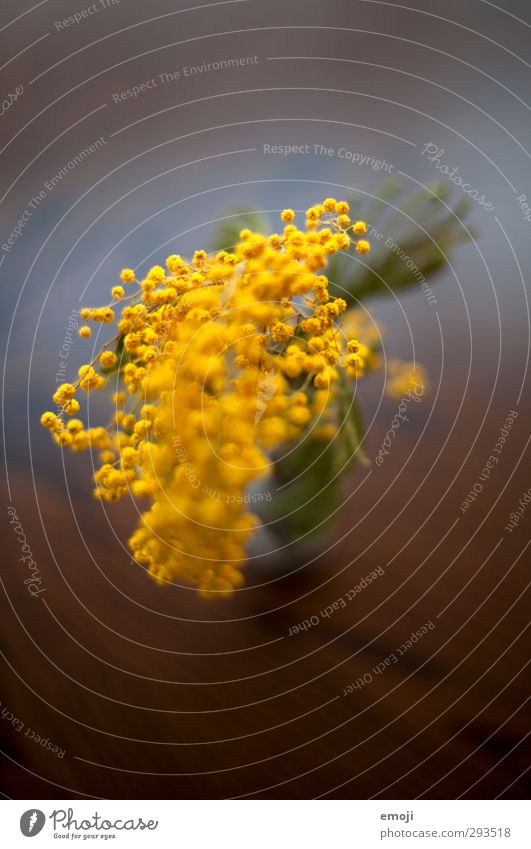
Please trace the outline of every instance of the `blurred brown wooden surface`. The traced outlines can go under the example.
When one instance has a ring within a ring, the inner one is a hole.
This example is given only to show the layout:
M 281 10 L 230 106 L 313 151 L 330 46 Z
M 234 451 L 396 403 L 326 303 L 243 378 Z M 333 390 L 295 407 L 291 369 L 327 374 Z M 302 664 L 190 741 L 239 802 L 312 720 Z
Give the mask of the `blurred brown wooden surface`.
M 255 563 L 248 568 L 248 585 L 233 600 L 205 603 L 187 589 L 159 589 L 131 564 L 97 506 L 84 493 L 86 467 L 68 458 L 75 516 L 91 552 L 84 549 L 59 474 L 37 478 L 37 495 L 50 547 L 44 538 L 30 479 L 12 476 L 12 497 L 47 585 L 41 601 L 27 596 L 11 528 L 4 530 L 10 553 L 5 559 L 2 628 L 5 650 L 2 704 L 27 726 L 67 750 L 62 760 L 25 738 L 4 720 L 0 725 L 3 741 L 2 791 L 17 798 L 105 797 L 312 797 L 327 794 L 331 797 L 519 797 L 525 794 L 527 699 L 528 613 L 523 593 L 527 584 L 529 514 L 510 536 L 502 528 L 527 482 L 518 433 L 507 446 L 504 464 L 516 473 L 487 520 L 483 520 L 500 494 L 502 474 L 485 488 L 481 501 L 448 532 L 457 519 L 465 485 L 452 489 L 421 528 L 455 472 L 445 461 L 430 469 L 429 485 L 416 493 L 440 438 L 435 428 L 398 483 L 396 479 L 381 504 L 331 551 L 296 574 L 261 587 L 252 585 L 273 576 Z M 372 474 L 358 496 L 345 502 L 336 537 L 342 536 L 394 480 L 417 436 L 412 423 L 380 478 Z M 386 572 L 345 607 L 305 633 L 288 637 L 290 627 L 316 614 L 380 565 Z M 342 688 L 369 672 L 429 619 L 437 626 L 373 682 L 345 697 Z M 124 541 L 135 518 L 127 506 L 111 506 L 110 514 L 118 538 Z M 491 438 L 488 433 L 473 452 L 471 470 L 484 458 Z M 346 488 L 352 490 L 363 474 L 355 472 Z

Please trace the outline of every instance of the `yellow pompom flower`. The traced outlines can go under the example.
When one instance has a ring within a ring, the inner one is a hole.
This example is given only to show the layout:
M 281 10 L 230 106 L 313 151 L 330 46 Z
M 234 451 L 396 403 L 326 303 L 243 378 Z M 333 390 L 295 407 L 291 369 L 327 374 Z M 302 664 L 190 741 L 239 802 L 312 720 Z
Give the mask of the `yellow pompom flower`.
M 74 398 L 66 401 L 63 406 L 63 410 L 67 415 L 72 416 L 79 412 L 80 406 L 79 402 Z
M 291 209 L 284 209 L 281 213 L 281 220 L 286 223 L 291 223 L 295 218 L 295 212 Z
M 84 428 L 82 421 L 78 419 L 71 419 L 67 425 L 67 429 L 70 433 L 74 434 L 78 434 L 82 432 Z
M 288 413 L 288 417 L 292 423 L 297 425 L 302 426 L 306 425 L 311 419 L 311 413 L 307 406 L 299 405 L 295 405 L 290 409 Z
M 207 253 L 203 250 L 198 250 L 194 253 L 192 262 L 195 267 L 201 270 L 205 265 L 207 261 Z
M 106 369 L 111 368 L 116 364 L 117 360 L 117 355 L 112 351 L 106 350 L 102 352 L 99 358 L 99 362 L 102 367 Z
M 164 269 L 160 266 L 153 266 L 149 271 L 146 279 L 155 283 L 162 283 L 164 280 L 166 275 Z
M 50 430 L 54 430 L 58 421 L 57 415 L 52 412 L 48 411 L 42 414 L 40 418 L 40 422 L 42 426 Z
M 59 386 L 53 396 L 53 401 L 59 406 L 63 406 L 65 403 L 67 401 L 74 397 L 75 393 L 75 386 L 69 383 L 64 383 Z
M 308 208 L 306 226 L 296 227 L 292 208 L 282 210 L 283 233 L 268 236 L 245 228 L 233 248 L 212 254 L 197 249 L 188 260 L 174 253 L 166 259 L 166 269 L 156 264 L 140 282 L 131 268 L 121 270 L 122 284 L 137 282 L 137 290 L 122 304 L 123 286 L 111 287 L 114 307 L 82 308 L 82 318 L 109 326 L 108 340 L 91 362 L 80 367 L 76 383 L 60 385 L 53 396 L 59 412 L 44 412 L 40 420 L 57 444 L 75 451 L 96 451 L 100 463 L 94 474 L 93 495 L 99 500 L 111 503 L 128 496 L 140 500 L 142 513 L 128 543 L 133 557 L 158 583 L 176 582 L 194 586 L 204 598 L 226 596 L 242 585 L 247 543 L 260 523 L 247 496 L 250 486 L 271 472 L 277 454 L 289 454 L 298 439 L 333 439 L 341 423 L 341 395 L 368 368 L 377 344 L 363 343 L 365 328 L 360 323 L 346 333 L 342 327 L 347 302 L 330 294 L 333 287 L 324 272 L 328 259 L 352 246 L 347 232 L 364 235 L 367 225 L 357 221 L 351 228 L 347 202 L 329 198 Z M 109 427 L 85 427 L 79 418 L 65 419 L 79 411 L 76 390 L 90 391 L 108 387 L 112 405 Z M 404 385 L 404 376 L 397 372 L 390 379 L 388 392 Z M 354 248 L 366 254 L 370 243 L 359 240 Z M 88 338 L 90 329 L 80 328 L 80 336 Z

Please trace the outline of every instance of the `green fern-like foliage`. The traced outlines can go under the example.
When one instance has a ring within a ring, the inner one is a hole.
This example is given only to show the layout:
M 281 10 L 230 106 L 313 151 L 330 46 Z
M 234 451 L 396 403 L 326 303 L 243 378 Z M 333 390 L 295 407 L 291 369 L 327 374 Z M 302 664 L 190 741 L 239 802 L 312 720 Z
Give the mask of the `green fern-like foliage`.
M 382 236 L 376 239 L 369 228 L 367 237 L 371 243 L 371 253 L 362 256 L 350 251 L 333 256 L 326 269 L 331 295 L 344 298 L 354 308 L 375 298 L 416 288 L 423 298 L 419 281 L 425 279 L 430 288 L 435 279 L 447 266 L 457 245 L 474 237 L 473 231 L 465 224 L 471 206 L 464 198 L 451 205 L 449 189 L 439 182 L 405 195 L 402 183 L 391 177 L 381 185 L 375 197 L 368 201 L 361 193 L 348 198 L 351 220 L 361 219 Z M 297 448 L 275 462 L 273 488 L 276 492 L 274 499 L 265 505 L 263 519 L 274 522 L 275 534 L 284 540 L 310 539 L 322 532 L 341 502 L 340 482 L 345 473 L 357 462 L 368 463 L 362 448 L 364 430 L 359 402 L 346 382 L 339 385 L 338 432 L 331 442 L 304 439 Z M 228 249 L 238 241 L 240 231 L 245 228 L 268 233 L 268 224 L 263 214 L 248 208 L 234 209 L 215 235 L 213 250 Z

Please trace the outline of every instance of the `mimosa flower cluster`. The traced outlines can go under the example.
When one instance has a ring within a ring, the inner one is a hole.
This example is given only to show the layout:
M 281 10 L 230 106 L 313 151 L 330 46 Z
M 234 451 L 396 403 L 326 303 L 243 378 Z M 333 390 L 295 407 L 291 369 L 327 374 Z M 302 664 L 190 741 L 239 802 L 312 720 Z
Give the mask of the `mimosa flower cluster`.
M 151 501 L 129 541 L 132 555 L 159 582 L 182 582 L 196 586 L 204 597 L 230 593 L 241 585 L 246 543 L 259 522 L 249 509 L 248 486 L 269 473 L 275 454 L 306 438 L 330 440 L 338 430 L 337 386 L 358 380 L 371 363 L 372 347 L 345 333 L 340 324 L 348 303 L 330 295 L 325 271 L 328 257 L 351 247 L 361 255 L 369 251 L 364 221 L 350 221 L 348 203 L 330 198 L 307 210 L 305 227 L 297 228 L 293 210 L 283 210 L 281 232 L 268 236 L 243 229 L 233 250 L 211 254 L 198 249 L 190 261 L 173 254 L 139 281 L 133 269 L 124 269 L 109 306 L 82 309 L 81 316 L 88 322 L 115 326 L 114 334 L 91 362 L 80 367 L 78 381 L 61 385 L 53 396 L 58 412 L 45 412 L 40 419 L 58 445 L 77 451 L 97 449 L 101 464 L 95 473 L 95 497 L 114 502 L 127 495 Z M 80 394 L 98 391 L 112 386 L 114 415 L 108 427 L 87 427 L 78 416 Z M 93 331 L 88 323 L 79 329 L 80 337 L 89 339 Z

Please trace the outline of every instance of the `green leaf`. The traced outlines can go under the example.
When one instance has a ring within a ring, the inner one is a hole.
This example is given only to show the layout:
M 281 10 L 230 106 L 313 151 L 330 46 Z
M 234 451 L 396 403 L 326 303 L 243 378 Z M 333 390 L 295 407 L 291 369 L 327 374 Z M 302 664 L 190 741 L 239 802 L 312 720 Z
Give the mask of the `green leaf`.
M 373 250 L 361 260 L 357 254 L 339 254 L 330 258 L 326 269 L 332 295 L 344 297 L 351 307 L 368 298 L 420 286 L 423 276 L 431 288 L 433 280 L 446 266 L 456 246 L 475 235 L 463 225 L 471 206 L 464 198 L 450 211 L 444 204 L 450 193 L 448 184 L 437 182 L 413 191 L 400 200 L 405 187 L 395 176 L 380 184 L 374 198 L 367 204 L 365 196 L 358 192 L 349 199 L 352 219 L 361 218 L 385 235 L 381 241 L 370 238 Z M 353 395 L 350 381 L 343 375 L 338 382 L 337 419 L 339 430 L 332 442 L 325 443 L 308 435 L 295 449 L 274 462 L 274 481 L 277 491 L 273 500 L 262 505 L 264 518 L 275 522 L 271 530 L 286 539 L 309 538 L 322 532 L 341 503 L 340 483 L 345 473 L 356 462 L 369 463 L 362 449 L 364 430 L 357 399 Z M 213 250 L 229 249 L 239 241 L 239 232 L 244 228 L 267 233 L 268 225 L 261 213 L 241 207 L 227 217 L 215 235 Z M 385 239 L 390 235 L 401 253 L 385 246 Z M 390 210 L 391 201 L 401 211 Z M 413 268 L 407 266 L 408 260 L 412 260 Z
M 339 505 L 339 477 L 334 478 L 333 469 L 335 465 L 335 447 L 310 436 L 291 454 L 275 463 L 273 484 L 274 496 L 272 501 L 264 505 L 264 518 L 269 521 L 276 520 L 272 529 L 275 534 L 286 540 L 293 540 L 304 536 L 307 540 L 321 532 Z
M 471 208 L 465 198 L 457 204 L 453 211 L 441 212 L 439 202 L 423 189 L 413 195 L 402 207 L 416 213 L 417 218 L 422 222 L 422 230 L 397 213 L 386 222 L 381 223 L 364 215 L 369 224 L 386 237 L 379 241 L 372 237 L 372 252 L 364 258 L 365 264 L 348 255 L 339 256 L 331 267 L 331 291 L 345 298 L 350 306 L 371 297 L 388 294 L 392 291 L 419 286 L 424 277 L 430 286 L 435 276 L 445 269 L 455 247 L 475 234 L 461 225 Z M 391 238 L 397 249 L 385 244 L 386 238 Z M 436 196 L 440 197 L 443 190 L 435 184 Z
M 362 450 L 363 428 L 357 400 L 353 397 L 351 385 L 346 378 L 340 378 L 338 389 L 338 420 L 339 430 L 334 439 L 328 443 L 315 439 L 310 432 L 297 448 L 276 462 L 274 468 L 274 485 L 276 491 L 272 502 L 266 504 L 263 513 L 267 521 L 277 520 L 272 530 L 283 539 L 292 540 L 302 537 L 309 539 L 318 534 L 332 521 L 341 501 L 340 483 L 345 473 L 358 460 L 364 464 L 368 462 Z
M 348 470 L 356 460 L 366 466 L 369 462 L 362 447 L 364 432 L 359 404 L 352 392 L 352 385 L 344 373 L 340 372 L 338 383 L 338 414 L 339 436 L 335 459 L 335 471 L 341 474 Z

